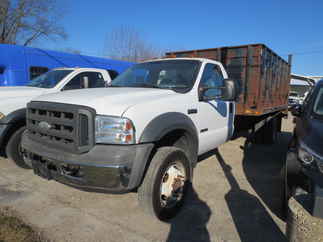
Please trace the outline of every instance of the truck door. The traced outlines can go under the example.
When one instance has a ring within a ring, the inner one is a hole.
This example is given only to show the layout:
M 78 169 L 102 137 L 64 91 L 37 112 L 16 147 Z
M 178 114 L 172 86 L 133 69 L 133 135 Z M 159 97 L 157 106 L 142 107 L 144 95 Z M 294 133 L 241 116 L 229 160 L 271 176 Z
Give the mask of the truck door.
M 199 141 L 200 139 L 199 148 L 199 153 L 201 154 L 211 150 L 226 142 L 231 135 L 230 133 L 233 131 L 233 124 L 234 104 L 226 101 L 224 101 L 219 98 L 216 98 L 206 101 L 199 100 L 198 104 L 198 119 Z M 213 64 L 209 63 L 205 65 L 199 86 L 199 91 L 202 88 L 212 88 L 208 90 L 209 91 L 204 92 L 204 96 L 214 97 L 220 95 L 224 79 L 220 66 Z

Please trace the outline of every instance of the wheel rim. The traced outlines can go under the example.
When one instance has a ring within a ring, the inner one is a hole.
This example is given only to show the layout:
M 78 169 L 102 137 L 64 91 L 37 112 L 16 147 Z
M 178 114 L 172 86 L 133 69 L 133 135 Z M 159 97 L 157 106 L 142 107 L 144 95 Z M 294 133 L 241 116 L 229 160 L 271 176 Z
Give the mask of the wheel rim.
M 160 200 L 161 206 L 165 208 L 169 208 L 173 207 L 183 198 L 185 182 L 186 180 L 186 174 L 184 166 L 179 162 L 175 162 L 171 164 L 170 164 L 165 171 L 162 177 L 160 188 Z

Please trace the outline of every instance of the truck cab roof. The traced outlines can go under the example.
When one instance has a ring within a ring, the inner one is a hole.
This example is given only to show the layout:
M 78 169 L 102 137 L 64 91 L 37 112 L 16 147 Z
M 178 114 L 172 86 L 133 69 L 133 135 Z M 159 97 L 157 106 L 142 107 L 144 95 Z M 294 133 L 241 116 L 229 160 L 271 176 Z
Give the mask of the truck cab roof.
M 93 71 L 100 72 L 104 69 L 92 68 L 76 67 L 57 67 L 59 68 L 55 68 L 51 70 L 74 70 L 72 71 L 76 70 L 89 71 Z
M 211 62 L 222 66 L 222 63 L 219 62 L 212 59 L 204 58 L 188 57 L 175 57 L 173 58 L 163 58 L 148 60 L 142 62 L 142 63 L 149 62 L 165 61 L 170 60 L 194 60 L 202 62 Z

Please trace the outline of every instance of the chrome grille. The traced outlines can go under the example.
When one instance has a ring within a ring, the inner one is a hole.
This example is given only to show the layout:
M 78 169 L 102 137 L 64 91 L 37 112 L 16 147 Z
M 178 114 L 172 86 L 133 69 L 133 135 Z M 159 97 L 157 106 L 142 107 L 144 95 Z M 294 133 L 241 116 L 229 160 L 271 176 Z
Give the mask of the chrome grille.
M 95 111 L 89 107 L 74 105 L 57 103 L 43 102 L 32 102 L 27 105 L 27 124 L 28 134 L 31 139 L 46 145 L 74 153 L 82 153 L 88 151 L 94 144 L 94 123 Z

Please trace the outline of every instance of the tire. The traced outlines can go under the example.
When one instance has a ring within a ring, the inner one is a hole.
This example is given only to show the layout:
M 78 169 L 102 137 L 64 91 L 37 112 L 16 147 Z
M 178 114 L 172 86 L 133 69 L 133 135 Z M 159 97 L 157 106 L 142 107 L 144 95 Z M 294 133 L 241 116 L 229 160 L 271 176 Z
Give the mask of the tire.
M 277 118 L 273 118 L 269 123 L 265 125 L 264 130 L 265 128 L 264 137 L 264 143 L 267 144 L 273 144 L 277 142 L 277 138 L 278 134 L 277 129 L 278 129 L 277 127 L 278 125 Z
M 258 144 L 273 144 L 277 142 L 278 134 L 278 123 L 277 118 L 274 118 L 271 120 L 266 124 L 255 134 L 254 141 L 253 143 Z
M 20 147 L 21 139 L 22 135 L 25 130 L 25 126 L 23 126 L 12 134 L 11 137 L 10 137 L 6 147 L 6 153 L 7 157 L 16 163 L 16 165 L 22 168 L 26 169 L 30 169 L 31 167 L 25 163 L 23 156 L 20 150 L 21 145 Z
M 191 176 L 190 171 L 190 166 L 189 161 L 183 150 L 175 147 L 160 147 L 153 157 L 142 184 L 138 190 L 138 196 L 139 204 L 145 212 L 152 216 L 156 217 L 161 220 L 166 220 L 172 218 L 178 213 L 184 202 Z M 170 196 L 165 195 L 165 191 L 172 191 Z M 179 188 L 173 188 L 178 184 Z M 173 174 L 177 174 L 175 179 Z M 171 199 L 176 196 L 175 200 Z M 169 189 L 164 190 L 165 187 Z M 174 173 L 175 170 L 178 173 Z
M 262 145 L 260 144 L 264 144 L 265 130 L 263 126 L 261 129 L 256 132 L 254 137 L 252 141 L 252 143 Z

